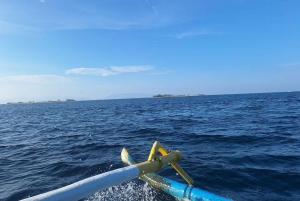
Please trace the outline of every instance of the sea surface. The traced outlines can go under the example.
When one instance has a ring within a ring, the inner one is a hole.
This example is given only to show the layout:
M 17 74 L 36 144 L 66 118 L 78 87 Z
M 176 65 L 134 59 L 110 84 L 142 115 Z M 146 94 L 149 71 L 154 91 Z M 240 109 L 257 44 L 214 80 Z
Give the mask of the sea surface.
M 168 149 L 181 151 L 184 158 L 179 163 L 184 170 L 195 180 L 195 186 L 213 193 L 236 200 L 300 200 L 300 93 L 295 91 L 290 93 L 277 93 L 205 96 L 177 98 L 157 98 L 87 101 L 41 104 L 0 105 L 0 200 L 10 201 L 22 199 L 55 189 L 92 176 L 124 166 L 120 158 L 121 148 L 126 147 L 137 161 L 145 161 L 154 142 L 159 141 Z M 89 201 L 106 200 L 176 200 L 172 197 L 155 189 L 138 179 L 131 181 L 97 193 L 85 199 Z M 162 176 L 184 183 L 183 179 L 173 170 L 170 165 L 158 172 Z

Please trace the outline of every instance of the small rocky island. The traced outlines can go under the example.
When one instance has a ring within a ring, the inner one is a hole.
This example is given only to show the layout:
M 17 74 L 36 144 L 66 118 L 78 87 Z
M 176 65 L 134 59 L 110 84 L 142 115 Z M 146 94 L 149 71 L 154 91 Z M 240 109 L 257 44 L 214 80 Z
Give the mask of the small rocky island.
M 205 94 L 191 94 L 179 95 L 165 94 L 160 94 L 156 95 L 153 95 L 153 98 L 166 98 L 181 97 L 191 97 L 198 96 L 202 96 Z
M 37 102 L 33 101 L 23 102 L 9 102 L 6 104 L 33 104 L 48 103 L 53 103 L 68 102 L 72 102 L 76 100 L 72 99 L 67 99 L 64 101 L 62 101 L 58 99 L 59 100 L 53 101 L 52 100 L 46 101 L 41 101 Z

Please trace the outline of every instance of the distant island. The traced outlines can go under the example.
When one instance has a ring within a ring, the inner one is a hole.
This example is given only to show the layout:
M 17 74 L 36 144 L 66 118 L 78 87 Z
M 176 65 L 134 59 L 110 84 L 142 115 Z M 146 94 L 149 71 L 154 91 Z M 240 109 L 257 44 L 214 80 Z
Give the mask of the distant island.
M 6 104 L 32 104 L 47 103 L 53 103 L 68 102 L 72 102 L 76 100 L 72 99 L 67 99 L 64 101 L 62 101 L 58 99 L 59 100 L 53 101 L 52 100 L 46 101 L 41 101 L 37 102 L 33 101 L 23 102 L 9 102 Z
M 160 94 L 156 95 L 153 95 L 153 98 L 166 98 L 181 97 L 189 97 L 200 96 L 204 96 L 204 94 L 191 94 L 179 95 L 165 94 Z

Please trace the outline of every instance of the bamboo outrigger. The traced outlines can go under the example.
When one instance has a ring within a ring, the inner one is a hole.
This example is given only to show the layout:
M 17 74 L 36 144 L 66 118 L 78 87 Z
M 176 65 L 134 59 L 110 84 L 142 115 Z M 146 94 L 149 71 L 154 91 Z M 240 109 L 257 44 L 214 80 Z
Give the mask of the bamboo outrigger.
M 149 183 L 154 187 L 159 189 L 169 194 L 178 198 L 184 198 L 195 201 L 197 200 L 208 201 L 229 201 L 230 199 L 218 196 L 194 187 L 192 185 L 194 182 L 189 176 L 177 163 L 178 161 L 182 159 L 182 154 L 178 151 L 167 151 L 159 142 L 155 142 L 151 150 L 147 161 L 138 164 L 130 155 L 128 151 L 124 148 L 122 151 L 121 156 L 122 161 L 129 166 L 111 171 L 91 177 L 61 188 L 25 199 L 22 201 L 75 201 L 89 196 L 97 192 L 133 179 L 139 177 L 143 180 Z M 165 178 L 151 172 L 157 171 L 170 163 L 178 173 L 187 181 L 187 185 Z M 162 156 L 158 157 L 159 152 Z

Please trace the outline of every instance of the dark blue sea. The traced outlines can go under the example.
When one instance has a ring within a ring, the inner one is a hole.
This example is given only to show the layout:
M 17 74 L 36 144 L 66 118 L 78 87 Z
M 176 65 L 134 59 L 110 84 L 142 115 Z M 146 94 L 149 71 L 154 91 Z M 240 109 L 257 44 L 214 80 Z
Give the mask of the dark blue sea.
M 61 187 L 88 177 L 92 176 L 124 166 L 120 158 L 121 148 L 126 147 L 137 161 L 145 161 L 154 142 L 159 141 L 168 149 L 181 151 L 184 158 L 179 163 L 184 170 L 195 180 L 195 186 L 213 193 L 236 200 L 300 200 L 300 93 L 295 91 L 290 93 L 277 93 L 209 96 L 174 98 L 155 98 L 112 100 L 84 101 L 42 104 L 32 104 L 0 105 L 0 200 L 10 201 L 22 199 Z M 85 200 L 91 201 L 102 200 L 175 200 L 174 198 L 154 189 L 140 180 L 136 179 L 121 185 L 113 187 L 95 194 Z M 162 176 L 184 183 L 183 179 L 173 170 L 170 165 L 158 172 Z

